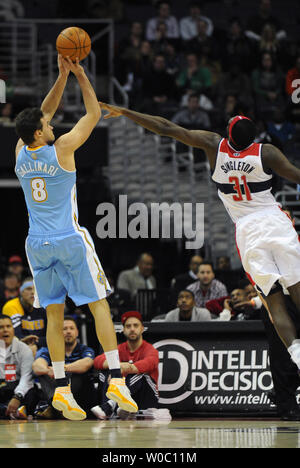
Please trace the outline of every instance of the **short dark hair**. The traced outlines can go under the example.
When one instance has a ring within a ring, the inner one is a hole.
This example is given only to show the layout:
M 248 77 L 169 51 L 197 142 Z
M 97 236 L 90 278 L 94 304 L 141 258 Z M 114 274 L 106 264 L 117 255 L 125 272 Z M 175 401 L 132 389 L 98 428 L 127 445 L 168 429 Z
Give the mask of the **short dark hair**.
M 195 298 L 195 297 L 194 293 L 190 290 L 186 289 L 183 289 L 179 291 L 178 296 L 179 298 L 179 295 L 183 292 L 188 292 L 193 298 L 194 300 Z
M 73 321 L 77 328 L 78 328 L 78 325 L 75 318 L 70 315 L 65 315 L 64 317 L 64 321 L 68 320 L 69 321 Z
M 40 108 L 35 107 L 33 108 L 27 108 L 20 112 L 17 116 L 15 120 L 16 128 L 16 132 L 19 138 L 23 140 L 25 144 L 31 144 L 34 140 L 34 134 L 36 130 L 42 130 L 42 125 L 41 118 L 43 117 L 43 113 Z
M 231 132 L 232 138 L 231 144 L 233 144 L 234 148 L 238 150 L 241 150 L 246 148 L 254 141 L 256 133 L 256 128 L 254 122 L 251 120 L 245 119 L 241 119 L 236 122 L 232 128 Z
M 203 265 L 210 265 L 212 269 L 213 273 L 214 271 L 214 266 L 212 261 L 204 261 L 200 263 L 198 267 L 198 272 L 199 270 L 199 268 Z
M 7 319 L 11 321 L 12 324 L 12 320 L 10 316 L 6 315 L 1 313 L 0 316 L 0 320 L 2 320 Z

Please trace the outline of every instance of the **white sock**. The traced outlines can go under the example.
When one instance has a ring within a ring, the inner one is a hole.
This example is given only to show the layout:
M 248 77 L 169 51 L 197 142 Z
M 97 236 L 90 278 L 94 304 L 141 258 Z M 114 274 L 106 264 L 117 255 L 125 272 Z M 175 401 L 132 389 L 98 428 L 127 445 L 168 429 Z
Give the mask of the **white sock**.
M 288 347 L 288 351 L 290 354 L 293 361 L 297 366 L 300 370 L 300 340 L 298 339 L 295 340 L 294 339 L 290 347 Z
M 65 378 L 66 376 L 64 366 L 65 368 L 65 361 L 60 361 L 62 362 L 52 362 L 53 371 L 54 375 L 54 378 L 57 379 Z
M 118 350 L 117 349 L 115 350 L 105 352 L 106 359 L 108 364 L 108 368 L 111 369 L 120 369 L 120 362 Z

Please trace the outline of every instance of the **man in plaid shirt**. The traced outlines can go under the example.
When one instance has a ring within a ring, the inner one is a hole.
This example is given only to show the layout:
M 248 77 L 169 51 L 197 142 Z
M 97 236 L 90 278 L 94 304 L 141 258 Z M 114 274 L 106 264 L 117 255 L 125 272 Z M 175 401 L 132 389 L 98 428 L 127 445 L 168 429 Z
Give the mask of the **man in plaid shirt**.
M 205 307 L 206 302 L 213 299 L 217 299 L 223 296 L 228 296 L 227 288 L 224 284 L 219 281 L 215 279 L 215 276 L 212 262 L 202 262 L 199 266 L 197 275 L 199 280 L 189 285 L 187 289 L 193 292 L 195 299 L 195 303 L 196 307 Z

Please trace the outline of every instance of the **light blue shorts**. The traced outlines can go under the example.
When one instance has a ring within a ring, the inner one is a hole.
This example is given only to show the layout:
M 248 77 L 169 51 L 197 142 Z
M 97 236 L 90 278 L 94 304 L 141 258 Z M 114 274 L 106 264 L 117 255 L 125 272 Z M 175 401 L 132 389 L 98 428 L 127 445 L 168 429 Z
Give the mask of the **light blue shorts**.
M 111 293 L 110 287 L 100 262 L 95 251 L 93 240 L 85 228 L 80 227 L 79 232 L 70 232 L 63 235 L 52 234 L 48 235 L 37 235 L 29 234 L 26 240 L 25 247 L 28 261 L 34 280 L 36 294 L 34 306 L 46 308 L 50 304 L 63 304 L 67 294 L 77 306 L 90 303 L 106 297 Z

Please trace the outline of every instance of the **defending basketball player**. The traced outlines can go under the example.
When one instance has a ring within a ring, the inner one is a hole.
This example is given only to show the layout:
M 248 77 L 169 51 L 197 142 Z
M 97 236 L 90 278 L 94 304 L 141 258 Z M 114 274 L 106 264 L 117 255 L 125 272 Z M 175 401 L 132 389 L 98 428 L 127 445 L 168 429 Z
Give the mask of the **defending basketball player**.
M 300 370 L 300 342 L 297 338 L 295 327 L 286 310 L 281 286 L 286 287 L 300 314 L 300 245 L 297 234 L 289 217 L 281 211 L 271 192 L 272 172 L 295 183 L 300 184 L 300 169 L 291 164 L 281 151 L 272 145 L 254 143 L 255 133 L 255 125 L 251 120 L 243 116 L 237 116 L 228 121 L 227 138 L 223 138 L 215 132 L 196 130 L 187 130 L 161 117 L 147 115 L 100 102 L 101 107 L 109 112 L 104 118 L 124 116 L 147 129 L 160 135 L 174 138 L 185 144 L 204 150 L 210 165 L 213 180 L 217 186 L 219 196 L 236 227 L 236 242 L 244 269 L 263 294 L 272 314 L 274 325 L 280 337 L 288 349 L 293 360 Z
M 16 164 L 15 171 L 23 189 L 29 216 L 29 232 L 26 241 L 26 251 L 28 260 L 34 279 L 37 300 L 34 306 L 47 308 L 47 342 L 57 386 L 52 403 L 55 408 L 61 411 L 66 418 L 73 420 L 83 420 L 87 415 L 74 400 L 65 372 L 65 348 L 63 334 L 64 305 L 66 295 L 72 298 L 76 305 L 88 304 L 95 321 L 97 335 L 107 357 L 112 378 L 108 393 L 108 398 L 115 400 L 121 408 L 134 413 L 138 409 L 121 376 L 116 336 L 106 298 L 110 292 L 110 288 L 96 253 L 92 239 L 87 230 L 79 225 L 76 195 L 76 169 L 74 153 L 88 138 L 99 120 L 101 113 L 94 90 L 77 58 L 75 64 L 68 58 L 62 58 L 59 54 L 58 59 L 59 76 L 56 82 L 44 100 L 40 108 L 29 108 L 22 111 L 16 118 L 16 132 L 20 138 L 16 147 Z M 57 109 L 63 94 L 70 71 L 74 74 L 81 89 L 86 112 L 71 131 L 55 139 L 50 122 Z

